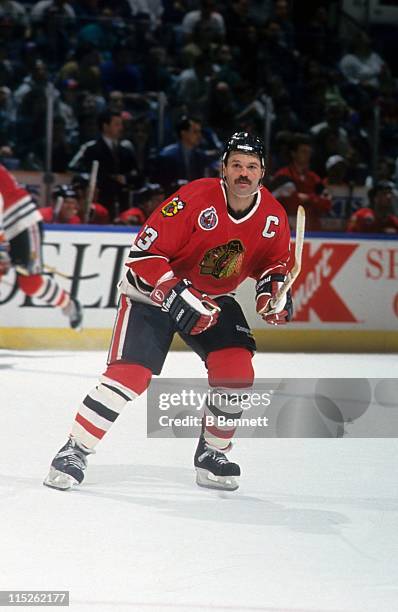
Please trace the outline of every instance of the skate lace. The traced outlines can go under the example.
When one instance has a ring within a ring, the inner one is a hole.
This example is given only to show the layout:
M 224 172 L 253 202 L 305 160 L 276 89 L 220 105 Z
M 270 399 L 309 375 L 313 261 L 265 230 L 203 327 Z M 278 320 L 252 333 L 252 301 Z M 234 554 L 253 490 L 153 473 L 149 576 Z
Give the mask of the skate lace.
M 209 448 L 197 458 L 201 462 L 207 457 L 213 458 L 216 462 L 220 464 L 224 464 L 228 463 L 228 461 L 225 455 L 214 449 Z
M 57 456 L 57 458 L 63 458 L 67 465 L 83 469 L 87 466 L 87 460 L 86 455 L 95 453 L 94 449 L 87 449 L 87 453 L 79 449 L 77 445 L 70 440 L 64 450 L 60 451 Z
M 87 465 L 87 461 L 85 455 L 81 452 L 75 449 L 70 449 L 63 451 L 58 454 L 58 458 L 63 458 L 68 466 L 74 466 L 72 467 L 82 468 Z

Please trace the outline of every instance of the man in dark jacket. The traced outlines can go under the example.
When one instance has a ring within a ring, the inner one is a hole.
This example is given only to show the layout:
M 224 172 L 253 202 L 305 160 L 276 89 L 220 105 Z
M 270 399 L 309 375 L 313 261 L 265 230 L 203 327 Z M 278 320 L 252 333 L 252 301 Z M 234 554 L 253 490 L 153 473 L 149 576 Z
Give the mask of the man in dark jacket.
M 178 142 L 168 145 L 161 150 L 156 160 L 156 169 L 154 179 L 164 187 L 167 193 L 171 193 L 172 189 L 172 185 L 181 180 L 191 181 L 208 175 L 208 168 L 212 162 L 204 152 L 198 148 L 202 138 L 202 129 L 201 122 L 197 119 L 183 116 L 178 123 L 176 127 L 178 136 Z
M 129 207 L 129 189 L 131 185 L 136 186 L 139 179 L 136 162 L 132 146 L 126 141 L 121 141 L 123 126 L 122 117 L 119 112 L 107 110 L 100 113 L 98 120 L 100 135 L 96 140 L 89 141 L 82 146 L 69 165 L 69 169 L 75 172 L 86 172 L 90 173 L 93 161 L 98 159 L 99 165 L 97 178 L 98 196 L 98 201 L 108 209 L 111 219 L 117 217 L 120 211 Z

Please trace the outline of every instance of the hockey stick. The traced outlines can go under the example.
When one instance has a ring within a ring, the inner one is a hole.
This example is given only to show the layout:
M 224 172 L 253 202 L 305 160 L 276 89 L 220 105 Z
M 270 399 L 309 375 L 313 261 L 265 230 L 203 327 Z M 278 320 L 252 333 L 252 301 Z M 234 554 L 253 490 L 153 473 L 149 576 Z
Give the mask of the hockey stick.
M 54 207 L 53 216 L 55 222 L 58 222 L 59 215 L 61 211 L 63 203 L 64 203 L 64 199 L 62 196 L 58 196 Z
M 88 188 L 87 191 L 85 203 L 84 202 L 83 221 L 84 223 L 88 223 L 90 214 L 90 207 L 93 201 L 97 178 L 99 164 L 99 160 L 93 160 L 91 170 Z
M 299 204 L 297 211 L 295 246 L 295 262 L 291 270 L 287 275 L 285 280 L 274 297 L 270 300 L 269 305 L 270 307 L 268 311 L 271 311 L 276 305 L 286 294 L 297 278 L 301 270 L 302 257 L 305 229 L 305 209 Z
M 55 268 L 50 266 L 44 265 L 43 267 L 47 272 L 58 275 L 59 276 L 68 280 L 73 280 L 73 277 L 61 272 Z M 15 269 L 17 273 L 23 276 L 30 276 L 31 274 L 27 269 L 19 265 L 18 264 L 15 268 Z
M 73 280 L 75 276 L 68 275 L 60 271 L 56 268 L 48 265 L 44 265 L 43 267 L 45 271 L 51 274 L 54 274 L 68 280 Z M 24 276 L 28 276 L 30 275 L 29 271 L 21 266 L 15 266 L 16 272 Z M 98 273 L 95 273 L 84 276 L 85 280 L 91 279 L 96 277 Z

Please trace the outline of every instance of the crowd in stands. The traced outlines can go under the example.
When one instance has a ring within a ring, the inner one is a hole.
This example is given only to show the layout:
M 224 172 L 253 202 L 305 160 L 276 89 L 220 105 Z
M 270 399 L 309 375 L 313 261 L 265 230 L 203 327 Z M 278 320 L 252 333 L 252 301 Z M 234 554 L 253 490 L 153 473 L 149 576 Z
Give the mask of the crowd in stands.
M 356 25 L 350 37 L 342 37 L 335 18 L 335 2 L 316 3 L 306 19 L 301 19 L 287 0 L 55 0 L 26 1 L 0 0 L 0 163 L 10 169 L 46 171 L 46 114 L 51 82 L 54 99 L 51 171 L 69 174 L 71 180 L 54 191 L 53 202 L 42 211 L 46 222 L 142 224 L 155 206 L 185 182 L 205 176 L 219 176 L 220 156 L 224 141 L 233 131 L 244 130 L 263 136 L 267 111 L 272 113 L 270 145 L 265 184 L 286 208 L 293 221 L 299 202 L 308 210 L 309 230 L 398 232 L 397 201 L 398 165 L 398 57 L 384 58 L 380 41 Z M 99 161 L 97 192 L 88 212 L 84 207 L 90 171 L 94 159 Z M 374 108 L 379 108 L 380 137 L 377 168 L 372 167 L 374 148 Z

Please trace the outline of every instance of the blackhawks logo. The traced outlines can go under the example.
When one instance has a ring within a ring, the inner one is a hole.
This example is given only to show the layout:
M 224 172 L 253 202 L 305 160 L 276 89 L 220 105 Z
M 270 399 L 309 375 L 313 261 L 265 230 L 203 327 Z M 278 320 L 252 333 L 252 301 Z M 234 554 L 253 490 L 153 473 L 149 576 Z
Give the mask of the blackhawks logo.
M 172 217 L 178 214 L 185 206 L 185 202 L 180 199 L 179 196 L 175 196 L 173 199 L 162 207 L 161 212 L 164 217 Z
M 199 265 L 200 265 L 201 274 L 209 274 L 218 279 L 225 278 L 235 275 L 239 275 L 241 270 L 244 256 L 244 248 L 240 240 L 231 240 L 227 244 L 221 245 L 207 251 Z

